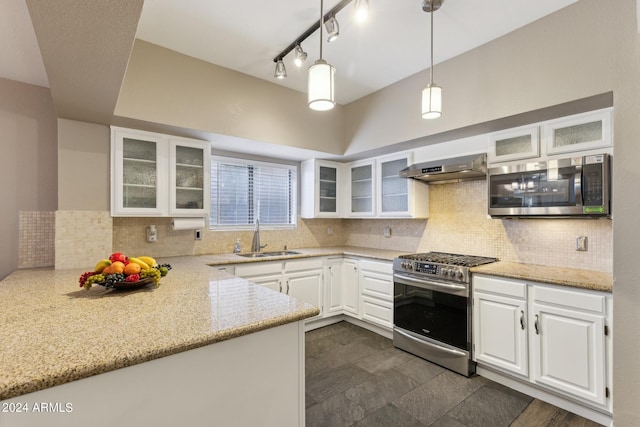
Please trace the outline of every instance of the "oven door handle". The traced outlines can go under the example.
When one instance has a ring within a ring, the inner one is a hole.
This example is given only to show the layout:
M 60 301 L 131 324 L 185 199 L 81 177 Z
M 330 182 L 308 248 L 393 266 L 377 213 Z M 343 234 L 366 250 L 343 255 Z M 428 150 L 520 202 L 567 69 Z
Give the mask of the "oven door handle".
M 436 290 L 442 289 L 458 291 L 463 291 L 467 290 L 467 287 L 463 285 L 451 284 L 447 284 L 428 280 L 418 279 L 414 277 L 396 273 L 393 274 L 394 280 L 395 282 L 397 278 L 401 280 L 397 281 L 401 284 L 413 285 L 427 289 Z
M 397 329 L 399 328 L 394 328 L 394 332 L 408 339 L 415 341 L 421 345 L 425 345 L 426 344 L 432 347 L 434 347 L 441 351 L 448 353 L 455 356 L 466 357 L 468 356 L 465 352 L 456 350 L 441 346 L 432 342 L 428 342 L 417 338 L 404 332 L 404 331 Z

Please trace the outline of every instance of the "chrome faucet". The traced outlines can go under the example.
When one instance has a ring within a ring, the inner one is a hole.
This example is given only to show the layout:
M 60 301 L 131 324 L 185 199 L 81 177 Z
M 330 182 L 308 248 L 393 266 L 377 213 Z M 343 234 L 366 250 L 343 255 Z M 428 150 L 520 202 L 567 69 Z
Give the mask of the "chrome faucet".
M 255 224 L 255 228 L 252 242 L 251 251 L 252 252 L 260 252 L 261 249 L 267 246 L 267 244 L 261 245 L 260 242 L 260 238 L 259 221 L 260 220 L 256 219 Z

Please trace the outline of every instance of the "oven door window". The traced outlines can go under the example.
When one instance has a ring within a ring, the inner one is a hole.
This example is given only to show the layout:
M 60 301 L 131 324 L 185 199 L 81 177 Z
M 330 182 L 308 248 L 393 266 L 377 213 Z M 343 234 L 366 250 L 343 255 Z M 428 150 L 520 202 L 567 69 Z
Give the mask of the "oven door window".
M 550 170 L 532 171 L 495 175 L 489 176 L 490 198 L 490 208 L 548 207 L 576 206 L 577 202 L 575 190 L 576 170 L 575 166 Z
M 394 325 L 401 328 L 465 350 L 469 350 L 468 336 L 467 303 L 469 298 L 398 283 L 394 283 Z

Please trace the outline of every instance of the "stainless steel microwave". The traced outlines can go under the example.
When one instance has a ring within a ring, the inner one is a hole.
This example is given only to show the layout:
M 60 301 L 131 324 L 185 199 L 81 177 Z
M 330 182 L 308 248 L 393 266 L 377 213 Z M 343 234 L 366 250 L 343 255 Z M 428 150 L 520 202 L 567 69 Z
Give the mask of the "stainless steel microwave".
M 610 216 L 610 156 L 606 154 L 591 155 L 567 158 L 556 160 L 550 160 L 490 168 L 488 172 L 488 214 L 495 217 L 605 217 Z

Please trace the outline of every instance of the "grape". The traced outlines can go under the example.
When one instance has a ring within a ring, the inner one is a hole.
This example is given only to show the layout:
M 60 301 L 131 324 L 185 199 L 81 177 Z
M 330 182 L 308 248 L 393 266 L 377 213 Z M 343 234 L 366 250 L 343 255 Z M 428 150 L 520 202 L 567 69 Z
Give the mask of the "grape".
M 158 286 L 161 276 L 162 276 L 160 271 L 156 268 L 152 268 L 145 270 L 141 271 L 140 276 L 141 280 L 143 278 L 153 278 L 154 281 L 156 286 Z
M 86 289 L 86 283 L 89 278 L 96 274 L 95 272 L 86 272 L 82 274 L 79 279 L 79 283 L 80 287 L 85 287 Z

